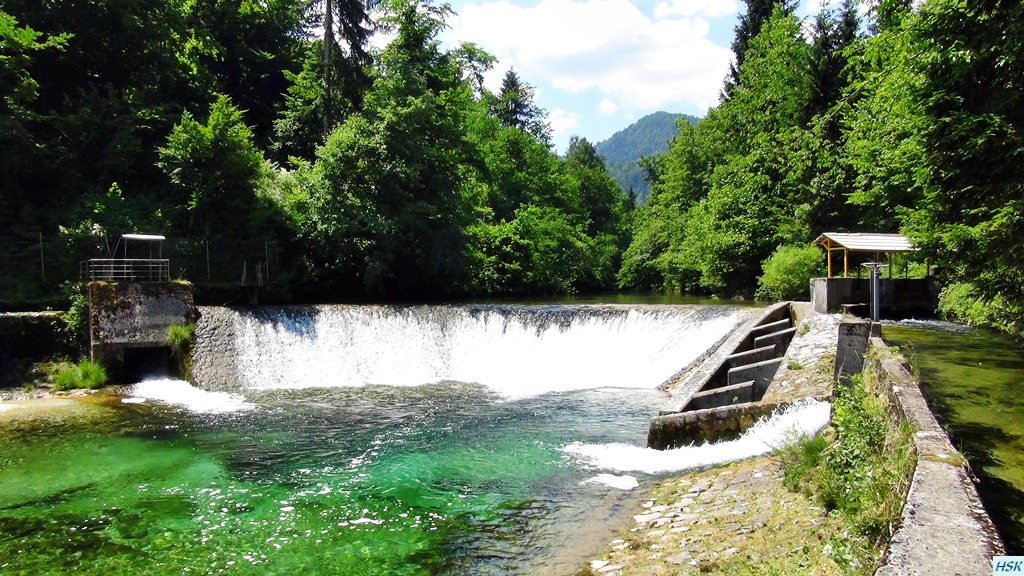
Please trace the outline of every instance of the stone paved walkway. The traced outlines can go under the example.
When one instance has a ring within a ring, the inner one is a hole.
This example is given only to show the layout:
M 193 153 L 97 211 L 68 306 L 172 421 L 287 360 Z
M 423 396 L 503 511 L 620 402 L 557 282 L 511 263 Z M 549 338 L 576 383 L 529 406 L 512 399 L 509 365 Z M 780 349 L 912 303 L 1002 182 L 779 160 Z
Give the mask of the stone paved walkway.
M 790 402 L 795 399 L 809 397 L 821 398 L 830 395 L 839 325 L 841 320 L 841 314 L 812 314 L 795 323 L 797 331 L 776 374 L 763 399 L 766 402 Z
M 657 576 L 719 573 L 743 574 L 770 557 L 776 559 L 778 565 L 791 566 L 805 574 L 841 574 L 839 567 L 823 555 L 819 535 L 826 524 L 837 522 L 804 496 L 790 491 L 782 485 L 781 466 L 770 458 L 757 458 L 747 461 L 664 481 L 657 488 L 641 513 L 634 516 L 634 524 L 625 537 L 611 542 L 607 553 L 591 561 L 581 574 L 605 574 L 613 576 L 644 575 Z M 805 543 L 794 547 L 793 541 Z

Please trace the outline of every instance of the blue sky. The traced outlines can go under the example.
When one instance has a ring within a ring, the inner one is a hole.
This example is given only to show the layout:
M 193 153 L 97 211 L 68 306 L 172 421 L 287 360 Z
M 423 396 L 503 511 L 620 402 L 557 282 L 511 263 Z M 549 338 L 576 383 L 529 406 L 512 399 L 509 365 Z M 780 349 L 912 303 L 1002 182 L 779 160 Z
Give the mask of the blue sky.
M 512 66 L 523 80 L 537 88 L 536 103 L 547 111 L 556 150 L 564 152 L 570 135 L 580 135 L 595 143 L 604 140 L 645 115 L 659 110 L 703 116 L 709 107 L 714 106 L 731 58 L 730 46 L 739 11 L 746 8 L 741 0 L 456 0 L 449 3 L 456 14 L 447 21 L 450 27 L 442 39 L 450 45 L 460 42 L 473 42 L 499 58 L 485 83 L 496 92 L 506 71 Z M 810 6 L 802 6 L 798 13 L 803 16 L 820 9 L 820 0 L 811 0 Z

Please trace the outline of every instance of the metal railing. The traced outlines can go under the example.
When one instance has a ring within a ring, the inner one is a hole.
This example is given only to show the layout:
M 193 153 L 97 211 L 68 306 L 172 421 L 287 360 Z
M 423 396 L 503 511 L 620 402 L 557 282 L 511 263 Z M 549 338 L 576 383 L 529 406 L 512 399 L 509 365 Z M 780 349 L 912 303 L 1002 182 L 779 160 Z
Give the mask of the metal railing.
M 80 276 L 82 282 L 99 281 L 115 282 L 120 281 L 145 282 L 170 282 L 170 272 L 169 259 L 92 259 L 81 263 Z

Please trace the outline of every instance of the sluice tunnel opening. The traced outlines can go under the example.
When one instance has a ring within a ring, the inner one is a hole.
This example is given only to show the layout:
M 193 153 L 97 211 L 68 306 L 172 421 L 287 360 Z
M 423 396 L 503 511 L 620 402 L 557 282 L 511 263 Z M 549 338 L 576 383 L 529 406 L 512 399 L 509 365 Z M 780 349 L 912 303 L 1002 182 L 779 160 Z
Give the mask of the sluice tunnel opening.
M 121 375 L 124 382 L 137 382 L 149 378 L 157 377 L 180 378 L 181 374 L 170 347 L 166 346 L 144 346 L 142 347 L 127 347 L 123 349 L 123 359 Z

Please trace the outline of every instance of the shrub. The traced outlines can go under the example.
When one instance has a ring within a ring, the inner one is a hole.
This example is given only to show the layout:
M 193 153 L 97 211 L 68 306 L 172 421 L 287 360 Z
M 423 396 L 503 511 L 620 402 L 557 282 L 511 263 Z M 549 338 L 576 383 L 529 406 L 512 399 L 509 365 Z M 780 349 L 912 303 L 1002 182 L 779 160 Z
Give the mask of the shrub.
M 814 498 L 829 511 L 841 515 L 857 542 L 851 542 L 845 553 L 832 555 L 837 562 L 866 569 L 874 564 L 866 556 L 886 545 L 899 518 L 904 496 L 914 464 L 912 449 L 912 431 L 905 421 L 894 423 L 890 420 L 887 399 L 879 394 L 873 382 L 865 382 L 864 375 L 856 375 L 849 386 L 837 386 L 833 407 L 832 427 L 828 434 L 813 438 L 801 437 L 778 450 L 778 456 L 783 465 L 783 480 L 789 489 L 797 489 Z
M 763 300 L 802 300 L 809 298 L 809 283 L 811 278 L 825 275 L 824 259 L 820 250 L 814 245 L 784 245 L 778 247 L 763 264 L 756 297 Z
M 59 337 L 62 345 L 68 354 L 81 354 L 85 349 L 89 339 L 88 330 L 89 318 L 88 301 L 79 284 L 69 281 L 62 284 L 62 293 L 69 303 L 68 310 L 60 315 L 62 324 L 59 328 Z
M 107 373 L 101 364 L 84 359 L 77 364 L 63 362 L 56 365 L 53 370 L 53 386 L 56 390 L 63 391 L 82 388 L 95 389 L 102 387 L 107 382 Z
M 179 374 L 186 379 L 190 379 L 191 347 L 194 335 L 194 324 L 190 323 L 181 325 L 172 325 L 168 327 L 165 342 L 171 349 L 172 353 L 178 364 Z

